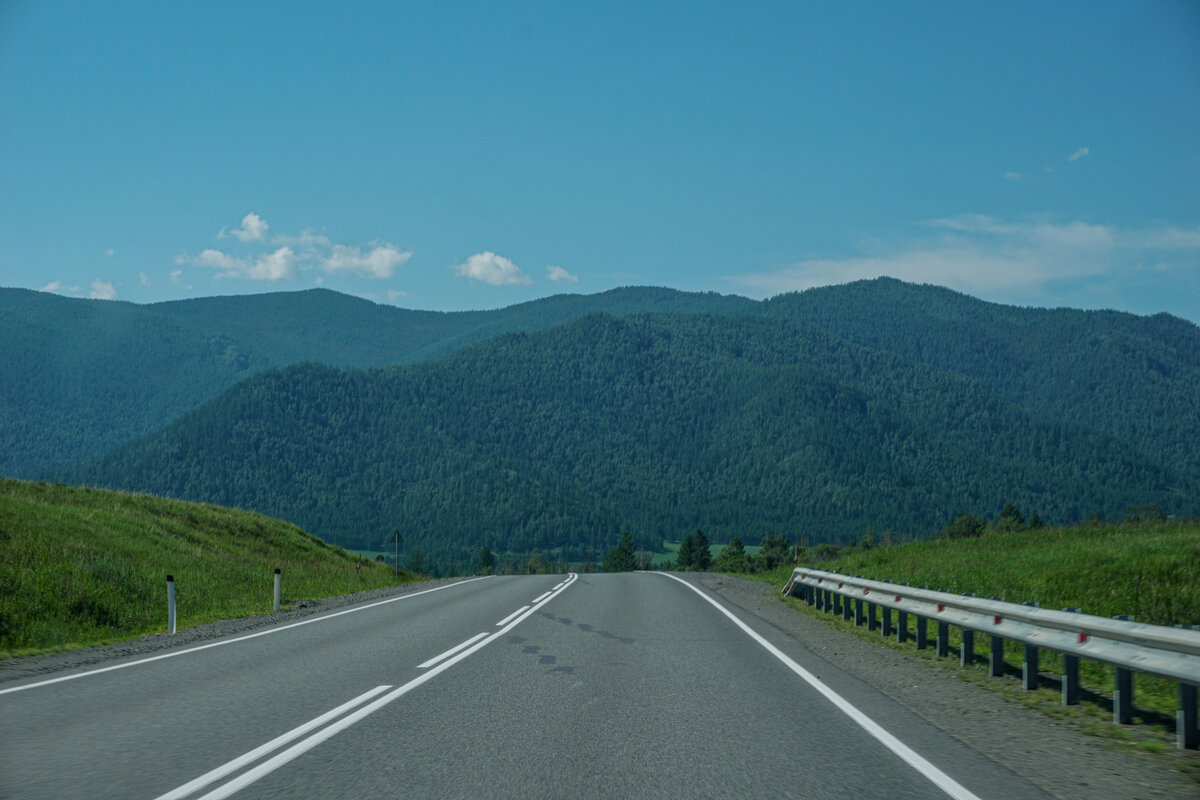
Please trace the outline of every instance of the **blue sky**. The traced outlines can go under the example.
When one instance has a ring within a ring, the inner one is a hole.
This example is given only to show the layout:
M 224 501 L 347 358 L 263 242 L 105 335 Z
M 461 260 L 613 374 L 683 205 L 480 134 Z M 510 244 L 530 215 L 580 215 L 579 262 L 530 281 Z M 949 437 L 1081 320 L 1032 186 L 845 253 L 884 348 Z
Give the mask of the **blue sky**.
M 658 285 L 755 297 L 881 275 L 942 285 L 999 303 L 1170 312 L 1200 323 L 1200 3 L 1189 0 L 1120 2 L 852 3 L 364 3 L 78 2 L 2 0 L 0 10 L 0 284 L 140 303 L 189 297 L 325 287 L 405 307 L 445 310 L 498 307 L 560 292 L 590 293 L 624 285 Z

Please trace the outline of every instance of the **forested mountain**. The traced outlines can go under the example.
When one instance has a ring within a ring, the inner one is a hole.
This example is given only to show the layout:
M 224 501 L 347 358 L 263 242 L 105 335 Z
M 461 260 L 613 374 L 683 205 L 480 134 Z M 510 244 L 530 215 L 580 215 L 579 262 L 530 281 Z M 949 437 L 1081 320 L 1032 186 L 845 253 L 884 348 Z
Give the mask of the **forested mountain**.
M 1165 313 L 1143 318 L 1122 312 L 1030 309 L 987 303 L 940 287 L 911 285 L 889 278 L 778 296 L 761 304 L 767 316 L 806 320 L 846 340 L 936 368 L 974 378 L 993 393 L 1043 419 L 1075 421 L 1120 438 L 1172 468 L 1200 475 L 1200 449 L 1194 445 L 1200 430 L 1200 327 Z
M 770 531 L 820 541 L 860 535 L 866 528 L 929 532 L 955 512 L 991 513 L 1010 501 L 1050 522 L 1070 522 L 1094 512 L 1114 514 L 1131 505 L 1159 504 L 1170 513 L 1198 513 L 1198 474 L 1170 466 L 1146 450 L 1103 432 L 1098 420 L 1034 414 L 1003 398 L 987 382 L 849 341 L 786 313 L 747 315 L 644 314 L 621 318 L 595 313 L 535 334 L 507 334 L 460 349 L 434 362 L 387 368 L 342 370 L 309 364 L 269 371 L 241 383 L 156 434 L 62 475 L 69 480 L 248 508 L 284 518 L 340 545 L 377 546 L 397 527 L 430 558 L 466 562 L 484 543 L 496 551 L 567 547 L 572 558 L 608 547 L 625 528 L 640 536 L 672 538 L 702 527 L 711 541 L 750 540 Z M 1140 373 L 1123 376 L 1129 393 L 1138 393 L 1150 378 Z
M 267 368 L 309 362 L 348 367 L 411 363 L 441 355 L 465 344 L 505 332 L 537 330 L 595 310 L 621 315 L 650 310 L 697 313 L 733 313 L 758 304 L 742 298 L 641 287 L 615 290 L 592 296 L 564 295 L 493 311 L 445 313 L 399 309 L 325 290 L 197 299 L 148 305 L 68 298 L 20 289 L 0 289 L 0 336 L 6 345 L 0 352 L 0 475 L 29 478 L 50 475 L 55 467 L 94 457 L 158 429 L 244 379 Z

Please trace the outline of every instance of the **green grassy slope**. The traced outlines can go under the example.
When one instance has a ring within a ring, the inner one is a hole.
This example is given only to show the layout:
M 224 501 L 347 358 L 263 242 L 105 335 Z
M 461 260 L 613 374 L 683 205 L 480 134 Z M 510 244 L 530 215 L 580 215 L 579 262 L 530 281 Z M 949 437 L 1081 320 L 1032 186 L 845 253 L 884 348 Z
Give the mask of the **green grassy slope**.
M 371 561 L 356 569 L 356 559 L 341 549 L 329 546 L 290 524 L 246 512 L 135 495 L 0 479 L 0 657 L 128 639 L 166 629 L 166 575 L 172 573 L 176 581 L 178 628 L 223 618 L 272 612 L 274 568 L 282 569 L 284 604 L 395 584 L 393 572 Z M 402 571 L 400 583 L 414 579 Z
M 978 538 L 924 540 L 896 546 L 869 548 L 842 548 L 834 560 L 818 563 L 802 560 L 808 566 L 872 578 L 1020 602 L 1034 601 L 1046 608 L 1081 608 L 1084 613 L 1102 616 L 1129 614 L 1142 621 L 1163 625 L 1200 624 L 1200 522 L 1148 522 L 1003 532 L 993 528 Z

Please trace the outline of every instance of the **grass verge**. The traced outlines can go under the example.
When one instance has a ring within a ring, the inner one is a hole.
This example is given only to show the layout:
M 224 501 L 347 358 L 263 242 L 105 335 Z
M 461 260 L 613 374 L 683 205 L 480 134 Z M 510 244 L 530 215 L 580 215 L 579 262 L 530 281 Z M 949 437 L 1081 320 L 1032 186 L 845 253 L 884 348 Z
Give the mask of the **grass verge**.
M 381 564 L 361 561 L 341 548 L 331 546 L 290 524 L 248 512 L 140 495 L 0 479 L 0 657 L 13 657 L 115 642 L 166 631 L 166 575 L 173 574 L 177 588 L 177 628 L 223 619 L 272 612 L 274 568 L 282 569 L 283 607 L 291 607 L 301 601 L 410 582 L 416 578 L 402 571 L 399 577 Z

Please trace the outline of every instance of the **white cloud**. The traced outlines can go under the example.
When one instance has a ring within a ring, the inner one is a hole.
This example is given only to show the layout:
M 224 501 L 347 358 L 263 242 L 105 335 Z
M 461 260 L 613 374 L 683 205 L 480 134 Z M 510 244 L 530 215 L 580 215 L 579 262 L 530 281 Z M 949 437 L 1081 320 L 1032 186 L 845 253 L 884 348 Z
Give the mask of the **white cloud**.
M 532 283 L 531 279 L 524 273 L 509 259 L 487 251 L 470 256 L 466 262 L 455 267 L 458 274 L 480 282 L 495 286 L 506 285 L 522 285 Z
M 390 278 L 398 267 L 408 261 L 413 253 L 400 250 L 389 244 L 377 245 L 364 254 L 358 247 L 334 244 L 330 255 L 322 260 L 321 266 L 327 273 L 350 273 L 364 277 L 381 278 Z
M 243 218 L 240 228 L 227 232 L 223 227 L 217 238 L 224 238 L 228 235 L 233 237 L 244 243 L 265 240 L 269 226 L 266 221 L 251 211 Z
M 1004 174 L 1005 179 L 1011 181 L 1015 182 L 1023 180 L 1023 175 L 1019 173 L 1013 171 L 1009 171 Z
M 1068 162 L 1075 162 L 1089 155 L 1089 148 L 1085 146 L 1078 149 L 1068 157 Z
M 59 293 L 61 286 L 61 281 L 52 281 L 39 289 L 38 291 L 50 293 Z
M 151 282 L 145 272 L 139 272 L 139 280 L 141 285 L 145 286 L 149 286 Z
M 117 297 L 117 293 L 112 282 L 97 280 L 92 281 L 90 295 L 91 299 L 108 300 L 112 300 Z
M 295 277 L 296 271 L 296 259 L 291 247 L 281 247 L 274 251 L 251 260 L 236 257 L 214 249 L 205 249 L 192 262 L 193 264 L 218 270 L 218 277 L 223 278 L 227 277 L 266 281 L 273 281 Z
M 547 266 L 547 277 L 552 281 L 559 283 L 568 283 L 573 284 L 578 283 L 578 277 L 570 273 L 560 266 Z
M 731 277 L 732 281 L 767 295 L 884 276 L 915 283 L 930 283 L 970 293 L 1000 298 L 1037 295 L 1055 282 L 1100 279 L 1140 269 L 1179 249 L 1200 250 L 1200 227 L 1190 229 L 1168 228 L 1128 232 L 1112 226 L 1076 221 L 1027 220 L 1010 221 L 984 215 L 966 214 L 920 224 L 933 235 L 924 234 L 870 247 L 844 257 L 806 259 L 775 271 Z
M 181 279 L 182 271 L 177 269 L 172 271 L 169 275 L 170 282 L 173 284 L 179 284 Z
M 116 254 L 115 253 L 114 249 L 110 248 L 109 248 L 105 250 L 105 255 L 108 257 L 112 257 Z
M 389 301 L 394 303 L 400 299 L 408 296 L 406 292 L 397 290 L 389 290 L 387 294 Z

